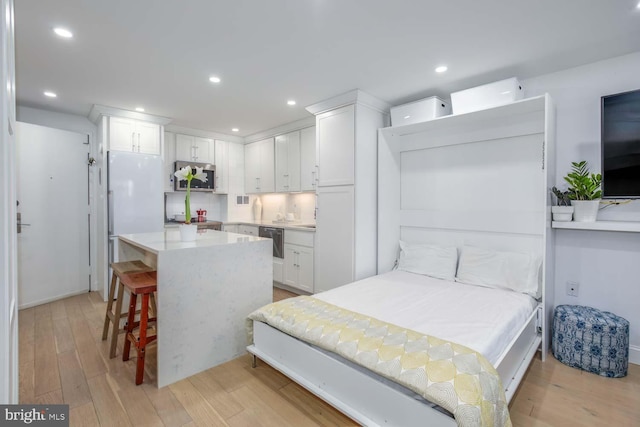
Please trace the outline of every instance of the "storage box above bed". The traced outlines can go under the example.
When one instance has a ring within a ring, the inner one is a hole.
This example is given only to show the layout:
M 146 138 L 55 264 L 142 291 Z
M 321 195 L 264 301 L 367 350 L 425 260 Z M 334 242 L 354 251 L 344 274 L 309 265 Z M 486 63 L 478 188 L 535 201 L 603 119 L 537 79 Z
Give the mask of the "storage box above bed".
M 460 91 L 451 94 L 451 99 L 453 114 L 459 114 L 471 112 L 507 104 L 524 98 L 524 91 L 520 83 L 516 77 L 511 78 L 491 83 Z
M 434 96 L 390 108 L 392 126 L 398 126 L 416 123 L 434 119 L 435 118 L 451 114 L 451 107 L 449 103 L 435 96 Z

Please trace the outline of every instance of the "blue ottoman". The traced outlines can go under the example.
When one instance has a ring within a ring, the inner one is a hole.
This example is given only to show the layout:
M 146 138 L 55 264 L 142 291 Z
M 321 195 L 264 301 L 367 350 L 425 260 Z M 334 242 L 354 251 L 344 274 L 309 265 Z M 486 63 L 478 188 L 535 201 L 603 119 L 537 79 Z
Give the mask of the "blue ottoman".
M 553 323 L 552 350 L 555 358 L 566 365 L 607 377 L 623 377 L 627 375 L 629 346 L 629 322 L 625 319 L 609 312 L 605 312 L 591 307 L 572 305 L 560 305 L 555 308 Z

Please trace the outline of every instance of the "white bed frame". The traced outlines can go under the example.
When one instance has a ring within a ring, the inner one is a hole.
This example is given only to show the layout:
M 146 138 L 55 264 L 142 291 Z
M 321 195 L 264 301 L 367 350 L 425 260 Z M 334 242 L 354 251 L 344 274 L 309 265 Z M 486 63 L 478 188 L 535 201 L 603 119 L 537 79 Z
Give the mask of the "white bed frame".
M 549 326 L 553 307 L 553 234 L 551 229 L 549 188 L 554 182 L 554 109 L 549 96 L 545 95 L 503 106 L 466 114 L 445 117 L 417 124 L 380 129 L 378 136 L 378 275 L 391 270 L 399 250 L 398 241 L 423 242 L 460 246 L 469 245 L 503 250 L 535 252 L 543 258 L 540 303 L 497 362 L 496 367 L 504 385 L 507 401 L 511 400 L 535 353 L 539 348 L 544 362 L 550 342 Z M 402 393 L 307 344 L 260 322 L 254 322 L 254 344 L 247 348 L 250 353 L 272 366 L 353 419 L 367 426 L 390 425 L 455 426 L 455 420 L 412 396 Z

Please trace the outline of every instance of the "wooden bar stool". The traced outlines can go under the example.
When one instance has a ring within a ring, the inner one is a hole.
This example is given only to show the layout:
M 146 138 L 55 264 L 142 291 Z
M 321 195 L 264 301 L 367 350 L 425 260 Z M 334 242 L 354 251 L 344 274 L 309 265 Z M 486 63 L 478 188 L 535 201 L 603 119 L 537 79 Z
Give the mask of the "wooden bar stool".
M 120 280 L 122 284 L 130 293 L 130 299 L 128 316 L 125 328 L 126 335 L 123 352 L 123 361 L 129 360 L 129 351 L 132 342 L 137 350 L 136 385 L 140 385 L 143 381 L 145 354 L 146 345 L 156 340 L 157 335 L 146 336 L 149 322 L 156 322 L 157 317 L 149 317 L 149 306 L 150 298 L 157 289 L 157 271 L 129 274 L 121 276 Z M 139 294 L 142 298 L 139 321 L 135 321 L 136 307 L 136 302 Z M 137 339 L 133 332 L 135 328 L 139 328 Z
M 116 354 L 117 336 L 124 330 L 120 328 L 120 319 L 127 317 L 128 313 L 122 313 L 122 305 L 124 293 L 124 287 L 122 286 L 120 278 L 126 274 L 141 273 L 153 271 L 155 270 L 141 261 L 137 260 L 135 261 L 130 261 L 111 263 L 112 272 L 113 271 L 103 329 L 102 340 L 106 340 L 108 336 L 109 325 L 113 323 L 112 335 L 110 345 L 109 357 L 114 358 Z M 115 290 L 118 285 L 118 293 L 115 308 L 115 312 L 112 311 L 114 299 Z M 154 316 L 156 312 L 155 297 L 151 300 Z

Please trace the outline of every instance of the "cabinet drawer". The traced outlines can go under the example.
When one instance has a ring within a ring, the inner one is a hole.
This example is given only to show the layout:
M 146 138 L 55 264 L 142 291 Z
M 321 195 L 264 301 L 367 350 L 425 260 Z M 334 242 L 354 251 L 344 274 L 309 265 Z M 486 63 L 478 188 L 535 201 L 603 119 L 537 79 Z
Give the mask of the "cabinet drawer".
M 301 231 L 286 229 L 284 235 L 284 242 L 286 243 L 293 244 L 310 247 L 314 247 L 314 232 L 309 232 Z

